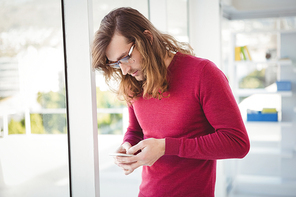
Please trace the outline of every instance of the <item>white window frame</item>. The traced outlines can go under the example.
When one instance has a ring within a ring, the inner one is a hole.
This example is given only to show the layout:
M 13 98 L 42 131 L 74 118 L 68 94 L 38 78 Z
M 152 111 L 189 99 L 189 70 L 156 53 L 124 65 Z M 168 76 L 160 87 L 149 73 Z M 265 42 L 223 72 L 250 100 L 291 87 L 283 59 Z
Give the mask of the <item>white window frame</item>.
M 78 197 L 82 196 L 95 197 L 99 196 L 99 175 L 98 142 L 97 117 L 96 97 L 95 78 L 95 74 L 91 67 L 91 50 L 90 48 L 93 37 L 92 12 L 92 0 L 61 0 L 62 4 L 63 27 L 64 41 L 65 73 L 67 104 L 69 156 L 70 180 L 70 193 L 71 197 Z

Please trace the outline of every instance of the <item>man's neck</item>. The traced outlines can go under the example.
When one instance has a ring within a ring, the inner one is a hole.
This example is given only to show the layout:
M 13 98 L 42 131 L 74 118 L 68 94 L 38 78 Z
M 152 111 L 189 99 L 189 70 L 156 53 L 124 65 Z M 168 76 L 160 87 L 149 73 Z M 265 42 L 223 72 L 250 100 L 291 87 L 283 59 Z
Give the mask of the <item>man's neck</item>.
M 169 51 L 166 55 L 165 60 L 164 61 L 167 68 L 168 68 L 175 55 L 174 53 L 170 52 Z

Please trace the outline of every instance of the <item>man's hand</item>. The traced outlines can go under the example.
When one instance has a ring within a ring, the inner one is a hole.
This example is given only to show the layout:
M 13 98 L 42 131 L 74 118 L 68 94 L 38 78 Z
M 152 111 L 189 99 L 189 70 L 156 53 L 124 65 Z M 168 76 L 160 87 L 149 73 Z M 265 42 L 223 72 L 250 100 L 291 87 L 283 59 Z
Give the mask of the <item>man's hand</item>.
M 122 153 L 133 154 L 140 152 L 136 155 L 131 157 L 125 157 L 117 156 L 115 159 L 115 163 L 124 170 L 126 175 L 127 175 L 131 173 L 137 168 L 141 166 L 147 165 L 150 166 L 154 164 L 160 157 L 164 155 L 165 151 L 165 139 L 158 139 L 150 138 L 140 142 L 136 145 L 132 147 L 128 148 L 128 144 L 130 145 L 129 143 L 125 146 L 126 148 L 125 150 L 124 145 L 126 142 L 119 148 L 118 152 Z
M 128 150 L 131 148 L 131 144 L 128 142 L 124 142 L 117 150 L 117 151 L 115 152 L 120 153 L 128 154 Z

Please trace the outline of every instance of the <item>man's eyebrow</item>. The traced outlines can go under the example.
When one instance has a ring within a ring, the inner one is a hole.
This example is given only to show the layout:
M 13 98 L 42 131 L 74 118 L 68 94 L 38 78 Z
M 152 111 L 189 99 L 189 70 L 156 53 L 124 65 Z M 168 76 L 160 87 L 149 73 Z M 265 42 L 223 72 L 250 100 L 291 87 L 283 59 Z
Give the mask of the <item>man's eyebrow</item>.
M 122 53 L 122 54 L 118 59 L 117 57 L 117 61 L 121 59 L 126 56 L 127 56 L 128 52 L 129 51 Z
M 123 57 L 127 56 L 128 52 L 123 52 L 125 53 L 122 53 L 120 57 L 118 57 L 116 61 L 108 60 L 111 62 L 116 62 L 123 58 Z

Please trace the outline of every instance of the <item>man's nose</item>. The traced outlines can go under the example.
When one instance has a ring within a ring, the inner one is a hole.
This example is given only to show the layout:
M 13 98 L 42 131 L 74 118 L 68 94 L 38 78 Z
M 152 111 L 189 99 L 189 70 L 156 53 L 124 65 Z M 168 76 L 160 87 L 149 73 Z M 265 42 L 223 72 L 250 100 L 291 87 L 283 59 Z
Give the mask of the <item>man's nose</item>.
M 120 63 L 121 64 L 119 64 L 123 74 L 124 75 L 128 74 L 131 69 L 131 67 L 129 65 Z

